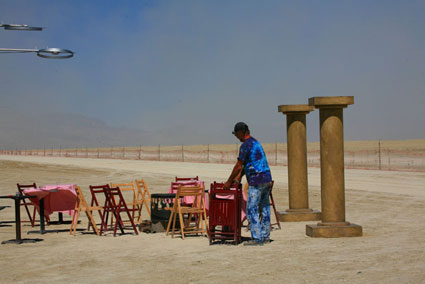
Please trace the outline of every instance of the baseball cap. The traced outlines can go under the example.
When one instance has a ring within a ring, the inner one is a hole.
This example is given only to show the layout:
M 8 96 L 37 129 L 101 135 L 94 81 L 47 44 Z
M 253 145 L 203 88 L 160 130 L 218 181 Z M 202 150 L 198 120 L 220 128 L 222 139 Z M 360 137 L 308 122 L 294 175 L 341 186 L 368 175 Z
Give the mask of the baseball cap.
M 238 131 L 242 131 L 245 132 L 249 131 L 248 125 L 243 122 L 238 122 L 234 127 L 234 131 L 231 133 L 234 134 L 238 132 Z

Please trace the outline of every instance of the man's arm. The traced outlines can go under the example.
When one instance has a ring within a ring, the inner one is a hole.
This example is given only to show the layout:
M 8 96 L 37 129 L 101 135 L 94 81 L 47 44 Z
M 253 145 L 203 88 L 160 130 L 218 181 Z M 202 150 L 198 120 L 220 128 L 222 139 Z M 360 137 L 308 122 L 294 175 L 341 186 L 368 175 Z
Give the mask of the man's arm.
M 232 184 L 235 179 L 235 178 L 243 176 L 241 174 L 243 167 L 243 162 L 240 160 L 238 160 L 235 165 L 230 176 L 229 177 L 227 181 L 224 185 L 224 189 L 225 189 L 229 190 Z

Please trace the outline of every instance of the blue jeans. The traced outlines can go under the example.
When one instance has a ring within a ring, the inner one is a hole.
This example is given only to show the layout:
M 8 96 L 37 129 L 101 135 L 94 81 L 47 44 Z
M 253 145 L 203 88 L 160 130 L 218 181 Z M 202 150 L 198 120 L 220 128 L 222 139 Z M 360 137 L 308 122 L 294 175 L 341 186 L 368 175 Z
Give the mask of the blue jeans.
M 249 222 L 251 234 L 254 241 L 262 242 L 270 238 L 270 202 L 269 197 L 270 187 L 270 183 L 266 183 L 264 184 L 256 185 L 248 187 L 247 212 L 247 218 Z

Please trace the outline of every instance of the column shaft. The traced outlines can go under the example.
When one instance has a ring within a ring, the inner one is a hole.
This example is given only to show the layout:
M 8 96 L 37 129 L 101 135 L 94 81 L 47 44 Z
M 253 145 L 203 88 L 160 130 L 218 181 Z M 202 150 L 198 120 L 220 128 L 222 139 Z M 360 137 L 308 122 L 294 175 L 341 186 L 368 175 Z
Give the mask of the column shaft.
M 322 213 L 322 223 L 332 223 L 345 222 L 345 210 L 344 157 L 343 124 L 343 108 L 320 108 L 320 140 L 321 178 L 321 191 Z
M 290 209 L 305 209 L 309 207 L 308 200 L 308 190 L 307 167 L 307 155 L 306 132 L 306 114 L 287 114 L 287 142 L 288 164 L 288 174 L 289 206 Z

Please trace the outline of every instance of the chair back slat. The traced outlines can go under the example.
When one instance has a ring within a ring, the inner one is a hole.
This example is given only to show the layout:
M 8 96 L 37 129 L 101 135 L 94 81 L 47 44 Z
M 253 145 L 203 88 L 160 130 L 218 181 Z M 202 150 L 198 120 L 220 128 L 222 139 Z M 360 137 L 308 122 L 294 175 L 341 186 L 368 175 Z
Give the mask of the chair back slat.
M 198 176 L 194 177 L 177 177 L 176 175 L 175 180 L 176 182 L 183 181 L 189 181 L 193 180 L 198 181 L 199 179 L 199 177 Z

